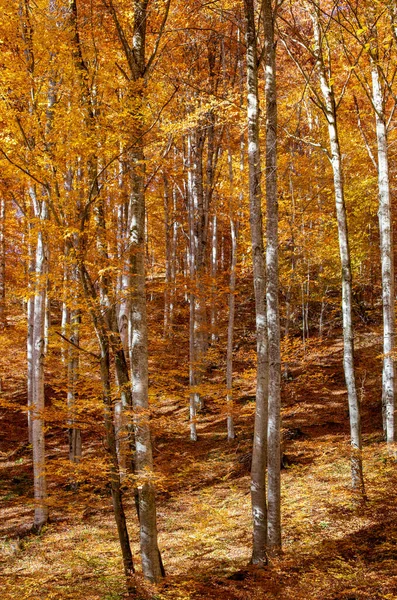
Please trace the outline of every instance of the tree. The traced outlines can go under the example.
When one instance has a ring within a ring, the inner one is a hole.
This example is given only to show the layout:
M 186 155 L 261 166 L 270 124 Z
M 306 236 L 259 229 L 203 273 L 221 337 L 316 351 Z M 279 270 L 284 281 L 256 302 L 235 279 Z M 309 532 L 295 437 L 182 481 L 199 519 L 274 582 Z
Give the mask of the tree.
M 252 563 L 261 566 L 267 563 L 266 549 L 267 539 L 266 471 L 267 459 L 268 391 L 268 366 L 267 325 L 265 301 L 265 291 L 266 287 L 261 200 L 261 170 L 259 136 L 259 103 L 257 67 L 258 61 L 254 4 L 253 0 L 244 0 L 247 55 L 247 90 L 248 136 L 249 192 L 251 237 L 255 298 L 257 350 L 257 371 L 256 404 L 252 461 L 251 478 L 251 492 L 253 523 L 253 540 Z
M 314 54 L 323 100 L 322 104 L 328 127 L 330 150 L 330 156 L 333 172 L 336 212 L 338 227 L 339 244 L 342 273 L 342 304 L 344 347 L 344 368 L 346 384 L 348 395 L 352 451 L 351 458 L 352 480 L 353 489 L 364 497 L 364 484 L 362 466 L 362 445 L 360 407 L 356 387 L 354 367 L 354 339 L 352 317 L 352 278 L 350 252 L 344 189 L 341 152 L 337 124 L 337 105 L 334 94 L 334 90 L 325 66 L 323 51 L 323 45 L 326 40 L 326 34 L 321 25 L 319 8 L 315 7 L 311 10 L 311 17 L 313 22 L 314 44 Z
M 395 31 L 396 23 L 396 14 L 393 2 L 387 11 L 386 24 L 381 27 L 381 18 L 384 11 L 383 6 L 380 12 L 372 3 L 364 8 L 361 15 L 358 7 L 349 2 L 347 10 L 338 13 L 338 22 L 341 26 L 342 40 L 345 56 L 354 69 L 354 73 L 371 104 L 374 113 L 377 153 L 377 162 L 375 159 L 359 118 L 359 124 L 369 156 L 377 169 L 378 179 L 379 207 L 378 215 L 379 221 L 382 285 L 383 332 L 382 410 L 385 436 L 388 443 L 394 443 L 395 373 L 393 355 L 395 340 L 394 275 L 393 236 L 389 166 L 388 133 L 390 121 L 387 116 L 387 103 L 391 99 L 390 117 L 394 113 L 397 99 L 392 89 L 396 71 L 388 68 L 391 61 L 391 49 L 395 47 L 396 41 Z M 347 31 L 360 48 L 355 56 L 343 35 Z M 360 64 L 360 55 L 368 58 L 370 78 Z M 356 107 L 359 112 L 357 99 Z
M 134 130 L 132 140 L 129 144 L 128 156 L 131 179 L 131 192 L 128 210 L 129 282 L 131 293 L 129 300 L 129 345 L 131 372 L 132 402 L 134 411 L 135 457 L 136 474 L 142 481 L 138 483 L 140 537 L 143 571 L 146 578 L 158 582 L 164 574 L 157 538 L 157 525 L 154 486 L 148 475 L 153 469 L 153 460 L 150 430 L 147 413 L 149 409 L 148 394 L 148 361 L 145 278 L 145 169 L 144 144 L 145 126 L 143 105 L 145 92 L 145 82 L 155 59 L 167 19 L 170 6 L 170 0 L 166 4 L 157 39 L 151 56 L 146 60 L 146 33 L 148 14 L 148 0 L 135 0 L 132 28 L 132 41 L 129 42 L 113 1 L 103 1 L 112 16 L 116 28 L 118 39 L 122 46 L 128 70 L 127 83 L 127 99 L 135 105 L 135 113 L 130 113 Z
M 264 31 L 266 111 L 266 193 L 267 219 L 266 268 L 267 282 L 266 295 L 269 363 L 268 422 L 268 550 L 273 553 L 278 553 L 281 548 L 281 487 L 280 476 L 281 460 L 280 453 L 281 371 L 279 308 L 279 286 L 278 249 L 279 244 L 278 229 L 279 224 L 278 215 L 277 180 L 277 108 L 276 85 L 276 63 L 274 31 L 277 6 L 273 9 L 271 0 L 265 0 L 263 6 Z

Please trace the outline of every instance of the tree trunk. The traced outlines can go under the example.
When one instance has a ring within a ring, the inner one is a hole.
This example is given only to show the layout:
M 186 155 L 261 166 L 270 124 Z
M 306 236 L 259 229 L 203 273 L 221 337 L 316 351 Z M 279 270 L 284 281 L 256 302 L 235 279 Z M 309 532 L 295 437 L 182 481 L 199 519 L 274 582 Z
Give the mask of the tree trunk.
M 265 301 L 265 291 L 266 287 L 261 200 L 261 172 L 259 138 L 259 107 L 257 65 L 257 54 L 254 4 L 253 0 L 244 0 L 246 28 L 247 60 L 248 150 L 250 214 L 250 221 L 255 299 L 257 350 L 257 374 L 256 403 L 251 478 L 251 493 L 253 524 L 253 546 L 251 562 L 261 567 L 267 563 L 266 547 L 267 543 L 266 469 L 267 461 L 268 388 L 268 361 L 267 338 L 267 323 Z
M 213 343 L 218 340 L 217 326 L 216 295 L 216 282 L 217 274 L 218 252 L 217 218 L 215 213 L 212 220 L 211 266 L 211 315 L 210 319 L 211 325 L 211 342 Z
M 0 329 L 6 328 L 6 302 L 5 304 L 6 288 L 5 271 L 6 265 L 6 250 L 5 243 L 6 237 L 5 233 L 6 217 L 6 205 L 4 197 L 0 197 Z
M 28 276 L 27 287 L 28 291 L 27 308 L 27 344 L 26 348 L 27 354 L 27 409 L 28 440 L 31 445 L 32 443 L 32 419 L 33 397 L 33 351 L 34 297 L 34 277 L 35 265 L 33 249 L 32 234 L 32 224 L 30 221 L 27 226 L 27 266 Z
M 174 238 L 173 233 L 174 228 L 172 222 L 171 193 L 168 178 L 165 172 L 163 173 L 164 195 L 164 221 L 165 243 L 165 271 L 164 306 L 164 337 L 170 337 L 171 333 L 172 299 L 172 295 L 171 288 L 173 284 L 172 275 L 173 245 Z
M 157 541 L 157 524 L 154 486 L 151 480 L 153 469 L 153 461 L 149 422 L 148 377 L 148 348 L 146 315 L 145 262 L 145 200 L 144 111 L 145 80 L 150 66 L 146 61 L 146 36 L 148 0 L 134 0 L 133 5 L 132 40 L 130 45 L 127 33 L 123 29 L 114 5 L 105 3 L 110 11 L 121 43 L 124 51 L 130 75 L 131 87 L 127 101 L 131 100 L 133 106 L 130 115 L 134 144 L 128 156 L 128 168 L 131 173 L 131 191 L 128 214 L 129 223 L 127 237 L 130 251 L 128 264 L 131 281 L 129 325 L 129 344 L 136 453 L 135 464 L 138 481 L 140 532 L 140 544 L 144 577 L 157 583 L 165 573 L 163 567 Z M 164 25 L 167 18 L 169 5 L 165 5 Z
M 394 443 L 394 400 L 395 396 L 394 383 L 394 364 L 393 357 L 395 330 L 394 285 L 393 239 L 391 209 L 391 203 L 389 179 L 389 166 L 387 133 L 382 88 L 378 66 L 373 61 L 372 68 L 372 99 L 375 112 L 378 159 L 379 219 L 382 283 L 383 325 L 383 362 L 382 385 L 382 400 L 384 431 L 388 443 Z
M 231 261 L 230 272 L 229 295 L 229 306 L 227 346 L 226 369 L 227 408 L 227 432 L 228 440 L 234 439 L 235 435 L 233 411 L 233 343 L 234 331 L 235 309 L 236 272 L 237 258 L 237 247 L 238 225 L 233 219 L 231 214 L 230 219 L 231 245 Z
M 117 450 L 116 435 L 113 417 L 113 400 L 111 390 L 110 369 L 109 336 L 109 314 L 102 305 L 98 311 L 98 300 L 95 288 L 86 269 L 84 262 L 80 257 L 78 265 L 79 277 L 84 295 L 101 350 L 100 369 L 106 438 L 110 475 L 110 482 L 114 513 L 122 555 L 125 574 L 129 590 L 133 589 L 132 576 L 134 572 L 133 562 L 123 503 L 123 494 L 121 486 Z M 103 322 L 107 315 L 108 323 Z
M 132 295 L 130 323 L 130 353 L 132 397 L 134 416 L 135 445 L 136 449 L 135 458 L 136 473 L 138 478 L 139 511 L 140 525 L 140 544 L 142 559 L 142 565 L 144 576 L 151 581 L 158 582 L 164 574 L 157 539 L 157 523 L 154 486 L 151 480 L 153 469 L 152 447 L 149 422 L 148 381 L 148 349 L 146 311 L 145 270 L 145 246 L 144 242 L 145 218 L 144 173 L 143 168 L 143 148 L 135 152 L 135 164 L 133 168 L 133 193 L 131 199 L 130 209 L 131 219 L 130 223 L 131 273 L 133 286 Z
M 334 187 L 340 256 L 342 271 L 342 306 L 344 349 L 343 363 L 348 397 L 351 439 L 351 462 L 352 484 L 353 490 L 364 498 L 364 485 L 362 465 L 362 451 L 361 420 L 359 400 L 356 389 L 354 363 L 354 339 L 352 317 L 352 279 L 349 242 L 346 209 L 345 205 L 343 176 L 341 155 L 337 125 L 337 119 L 336 106 L 333 88 L 328 81 L 322 51 L 322 39 L 317 8 L 312 13 L 314 31 L 317 66 L 324 103 L 325 114 L 327 119 L 330 147 L 330 157 L 333 171 Z
M 100 365 L 103 396 L 105 425 L 107 448 L 109 455 L 110 479 L 113 507 L 122 555 L 125 575 L 127 579 L 127 583 L 131 583 L 131 579 L 134 573 L 133 562 L 125 516 L 117 455 L 115 428 L 114 429 L 110 377 L 110 369 L 109 350 L 106 339 L 100 334 L 101 342 L 101 361 Z
M 100 369 L 104 410 L 104 417 L 107 447 L 109 456 L 110 481 L 114 512 L 128 588 L 131 592 L 134 588 L 132 577 L 134 569 L 124 509 L 117 452 L 117 443 L 113 415 L 113 400 L 111 391 L 109 342 L 112 334 L 110 324 L 115 308 L 114 304 L 109 298 L 110 278 L 106 269 L 108 263 L 104 209 L 102 196 L 98 199 L 99 193 L 97 157 L 94 146 L 86 158 L 87 188 L 98 201 L 94 206 L 96 225 L 96 240 L 98 253 L 101 264 L 105 268 L 99 280 L 99 295 L 86 269 L 84 252 L 84 232 L 86 221 L 91 213 L 89 204 L 82 210 L 78 207 L 78 216 L 80 220 L 80 230 L 83 235 L 78 235 L 74 241 L 79 279 L 101 350 Z M 69 7 L 73 38 L 73 58 L 79 78 L 81 108 L 85 114 L 86 135 L 91 135 L 95 125 L 95 117 L 92 94 L 89 86 L 88 71 L 82 52 L 78 23 L 78 16 L 76 0 L 72 0 Z M 121 348 L 120 340 L 117 348 Z
M 202 128 L 197 127 L 188 134 L 188 159 L 189 173 L 188 198 L 192 222 L 190 230 L 193 236 L 192 253 L 194 264 L 191 274 L 194 278 L 194 310 L 193 314 L 194 322 L 194 380 L 196 404 L 196 409 L 201 410 L 203 406 L 203 402 L 201 386 L 205 370 L 205 363 L 208 346 L 208 331 L 206 301 L 205 266 L 208 229 L 208 213 L 204 196 L 203 177 L 203 156 L 205 136 Z
M 69 432 L 68 430 L 69 444 L 69 458 L 71 462 L 77 463 L 81 460 L 82 449 L 81 430 L 75 426 L 76 414 L 77 387 L 79 376 L 79 350 L 74 346 L 69 344 L 68 353 L 68 389 L 67 393 L 68 417 Z M 74 308 L 70 313 L 70 341 L 77 346 L 79 346 L 80 340 L 80 335 L 81 313 L 79 308 Z
M 39 230 L 37 237 L 35 260 L 35 286 L 33 310 L 32 361 L 32 435 L 35 507 L 34 516 L 34 530 L 39 531 L 47 523 L 48 517 L 47 486 L 45 468 L 45 431 L 44 410 L 45 406 L 44 385 L 44 361 L 45 355 L 44 351 L 45 341 L 44 337 L 46 288 L 47 278 L 47 245 L 42 231 Z
M 266 101 L 266 185 L 267 231 L 266 263 L 267 287 L 266 291 L 269 375 L 268 410 L 268 533 L 267 544 L 269 552 L 276 555 L 281 549 L 281 487 L 280 476 L 281 460 L 280 456 L 281 396 L 280 326 L 279 322 L 278 287 L 278 209 L 277 186 L 277 109 L 276 86 L 276 65 L 274 31 L 274 17 L 271 0 L 264 0 L 265 81 Z

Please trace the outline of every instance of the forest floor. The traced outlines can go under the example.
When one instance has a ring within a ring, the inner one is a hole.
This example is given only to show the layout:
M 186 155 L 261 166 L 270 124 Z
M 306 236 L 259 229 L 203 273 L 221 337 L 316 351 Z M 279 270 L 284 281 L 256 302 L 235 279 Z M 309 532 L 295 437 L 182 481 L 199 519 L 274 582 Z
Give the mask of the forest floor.
M 354 600 L 397 599 L 397 468 L 382 440 L 380 402 L 380 332 L 367 330 L 357 338 L 357 376 L 363 411 L 364 463 L 367 503 L 359 507 L 350 490 L 348 411 L 342 368 L 342 342 L 340 337 L 307 343 L 304 353 L 300 343 L 289 348 L 289 378 L 284 382 L 283 397 L 284 466 L 282 473 L 283 554 L 260 573 L 249 567 L 251 536 L 249 475 L 254 406 L 254 390 L 252 345 L 239 348 L 235 360 L 236 440 L 227 442 L 222 392 L 216 399 L 208 397 L 198 425 L 199 440 L 193 444 L 188 438 L 186 397 L 162 394 L 154 403 L 153 421 L 158 493 L 159 542 L 167 575 L 165 583 L 154 591 L 140 580 L 136 520 L 131 495 L 126 495 L 132 545 L 142 592 L 140 597 L 160 600 L 217 599 L 222 600 L 281 599 Z M 109 494 L 105 489 L 62 493 L 53 467 L 54 479 L 50 482 L 51 520 L 38 537 L 28 531 L 33 518 L 31 448 L 26 444 L 25 369 L 23 346 L 15 352 L 15 336 L 10 331 L 1 339 L 2 407 L 0 411 L 0 587 L 2 600 L 118 600 L 127 598 Z M 47 448 L 49 465 L 67 457 L 66 431 L 56 427 L 49 431 Z M 100 450 L 101 442 L 92 432 L 84 438 L 86 462 Z M 222 389 L 223 371 L 217 364 L 210 377 Z

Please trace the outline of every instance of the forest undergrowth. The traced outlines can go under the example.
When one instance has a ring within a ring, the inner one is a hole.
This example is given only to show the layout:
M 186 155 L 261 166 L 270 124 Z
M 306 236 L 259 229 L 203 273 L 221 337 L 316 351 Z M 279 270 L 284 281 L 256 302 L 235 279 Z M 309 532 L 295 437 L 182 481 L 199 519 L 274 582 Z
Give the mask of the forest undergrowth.
M 249 477 L 255 386 L 253 375 L 253 337 L 240 344 L 235 357 L 235 396 L 236 440 L 226 441 L 222 359 L 214 355 L 209 377 L 213 394 L 207 396 L 205 409 L 199 418 L 197 443 L 189 442 L 187 401 L 183 375 L 173 372 L 172 360 L 164 361 L 165 368 L 157 370 L 152 394 L 154 443 L 158 498 L 159 541 L 167 574 L 164 584 L 154 590 L 139 577 L 138 529 L 132 495 L 126 493 L 129 525 L 142 597 L 160 600 L 239 599 L 394 600 L 397 596 L 397 469 L 383 442 L 380 406 L 380 334 L 378 329 L 357 334 L 357 370 L 363 415 L 365 485 L 368 499 L 365 506 L 355 504 L 350 488 L 348 412 L 342 367 L 342 342 L 340 336 L 307 342 L 304 350 L 300 340 L 288 345 L 288 372 L 283 385 L 283 456 L 282 489 L 283 555 L 258 572 L 249 567 L 251 536 Z M 47 392 L 51 425 L 47 432 L 47 452 L 50 486 L 51 520 L 38 536 L 30 533 L 33 511 L 31 450 L 26 441 L 26 391 L 24 347 L 14 342 L 22 338 L 22 324 L 15 323 L 1 339 L 2 406 L 0 414 L 0 492 L 1 500 L 0 547 L 2 600 L 116 600 L 127 599 L 109 492 L 100 471 L 102 447 L 100 426 L 95 432 L 94 417 L 84 433 L 84 458 L 80 469 L 81 483 L 76 492 L 65 480 L 67 456 L 67 432 L 56 424 L 58 390 L 50 362 Z M 168 348 L 158 346 L 151 351 L 155 361 Z

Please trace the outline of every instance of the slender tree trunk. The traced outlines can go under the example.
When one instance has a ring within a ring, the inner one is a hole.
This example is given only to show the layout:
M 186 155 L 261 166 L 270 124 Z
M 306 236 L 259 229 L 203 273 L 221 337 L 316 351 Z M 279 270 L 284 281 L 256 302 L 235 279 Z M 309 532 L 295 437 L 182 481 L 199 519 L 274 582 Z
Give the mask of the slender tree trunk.
M 104 412 L 106 436 L 107 447 L 109 455 L 110 479 L 113 507 L 122 555 L 125 575 L 130 584 L 134 571 L 133 562 L 123 503 L 123 497 L 121 486 L 119 468 L 117 456 L 116 437 L 113 419 L 112 401 L 110 379 L 110 370 L 109 349 L 106 341 L 101 335 L 101 361 L 100 365 L 103 395 Z
M 48 351 L 49 337 L 49 332 L 51 324 L 50 301 L 49 293 L 50 285 L 48 279 L 47 280 L 46 290 L 45 297 L 45 301 L 44 332 L 44 354 L 46 355 Z M 50 258 L 48 254 L 47 261 L 49 263 Z M 49 249 L 48 252 L 49 255 Z
M 267 463 L 268 388 L 267 323 L 265 301 L 265 291 L 266 287 L 261 200 L 261 172 L 259 138 L 259 105 L 257 67 L 257 54 L 254 4 L 253 0 L 244 0 L 246 28 L 247 60 L 248 148 L 250 215 L 250 221 L 255 299 L 257 350 L 257 376 L 256 403 L 251 478 L 251 493 L 253 524 L 253 548 L 251 562 L 261 567 L 267 563 L 266 547 L 267 543 L 266 469 Z
M 131 592 L 134 588 L 133 576 L 134 568 L 123 503 L 123 494 L 121 486 L 117 450 L 117 444 L 115 428 L 113 417 L 113 400 L 111 390 L 109 341 L 111 340 L 111 329 L 109 325 L 112 316 L 109 312 L 115 311 L 114 303 L 109 300 L 109 292 L 110 280 L 106 268 L 99 281 L 99 295 L 90 277 L 85 265 L 84 230 L 85 224 L 91 213 L 88 204 L 84 209 L 78 207 L 78 216 L 80 220 L 80 231 L 84 234 L 76 237 L 74 241 L 79 279 L 101 350 L 100 367 L 104 412 L 104 417 L 107 447 L 109 458 L 110 481 L 115 519 L 118 533 L 127 585 Z M 95 117 L 92 94 L 89 86 L 88 72 L 81 48 L 76 0 L 71 0 L 69 7 L 73 38 L 73 58 L 79 78 L 81 108 L 84 112 L 85 120 L 86 134 L 91 136 L 95 125 Z M 107 267 L 108 263 L 103 198 L 99 197 L 98 169 L 96 153 L 94 147 L 86 158 L 87 176 L 87 188 L 98 200 L 94 207 L 97 230 L 97 247 L 102 266 Z M 121 350 L 121 341 L 117 346 Z
M 27 286 L 28 290 L 27 311 L 27 392 L 27 402 L 28 440 L 31 445 L 32 443 L 32 425 L 33 421 L 32 417 L 33 403 L 33 337 L 34 315 L 34 284 L 35 262 L 33 247 L 32 232 L 33 226 L 31 222 L 28 222 L 27 229 L 27 260 L 28 264 L 27 268 L 28 272 L 28 279 Z
M 139 132 L 143 130 L 143 120 L 141 116 L 136 121 L 138 143 L 132 151 L 130 157 L 130 163 L 132 179 L 132 189 L 129 214 L 130 219 L 129 228 L 131 278 L 132 288 L 130 323 L 130 354 L 132 398 L 134 413 L 135 451 L 135 463 L 137 476 L 139 481 L 138 488 L 140 528 L 140 546 L 144 576 L 151 581 L 158 582 L 164 574 L 164 570 L 158 545 L 157 532 L 157 522 L 154 485 L 151 478 L 153 471 L 153 460 L 149 418 L 148 379 L 148 338 L 146 312 L 145 265 L 145 161 L 143 136 L 139 136 Z M 132 49 L 135 57 L 135 65 L 131 65 L 131 74 L 135 84 L 133 92 L 136 99 L 143 105 L 146 64 L 145 53 L 148 0 L 134 0 L 134 15 Z
M 115 403 L 115 420 L 116 442 L 117 451 L 122 479 L 128 472 L 135 473 L 136 471 L 134 460 L 135 450 L 135 441 L 133 428 L 131 419 L 126 416 L 128 412 L 133 410 L 132 393 L 127 362 L 117 324 L 116 312 L 112 306 L 108 313 L 108 327 L 112 332 L 109 337 L 111 342 L 112 351 L 114 356 L 116 380 L 119 392 L 120 400 Z M 134 494 L 138 517 L 139 518 L 138 490 L 134 487 Z
M 205 371 L 205 363 L 208 346 L 208 330 L 206 300 L 207 291 L 205 283 L 206 267 L 206 253 L 208 230 L 208 212 L 205 201 L 203 182 L 203 167 L 204 133 L 197 127 L 189 134 L 189 166 L 191 178 L 190 188 L 192 201 L 193 213 L 194 259 L 195 292 L 194 297 L 195 306 L 194 311 L 194 334 L 195 356 L 194 367 L 195 393 L 197 409 L 201 410 L 204 406 L 202 390 L 200 389 Z
M 264 0 L 265 85 L 266 97 L 266 184 L 267 230 L 266 263 L 267 283 L 266 295 L 269 368 L 268 417 L 268 535 L 267 544 L 269 553 L 276 554 L 281 550 L 281 498 L 280 477 L 281 459 L 280 455 L 281 399 L 281 378 L 280 333 L 278 295 L 279 282 L 278 265 L 278 209 L 277 186 L 277 109 L 276 86 L 276 65 L 274 31 L 274 16 L 271 0 Z
M 130 206 L 131 220 L 130 224 L 131 270 L 133 286 L 130 323 L 130 353 L 132 396 L 134 415 L 135 444 L 136 448 L 135 459 L 136 471 L 139 482 L 138 486 L 140 527 L 140 543 L 143 572 L 146 578 L 155 582 L 159 581 L 163 575 L 163 569 L 157 539 L 157 523 L 154 486 L 151 480 L 153 469 L 152 447 L 149 422 L 148 381 L 148 350 L 146 310 L 145 271 L 145 246 L 144 241 L 145 219 L 144 175 L 143 170 L 143 148 L 135 155 L 136 165 L 133 174 L 133 193 Z
M 293 288 L 295 282 L 296 260 L 295 229 L 295 196 L 292 176 L 293 162 L 291 162 L 289 178 L 289 183 L 291 198 L 291 206 L 292 210 L 290 226 L 291 230 L 290 246 L 291 254 L 291 268 L 286 295 L 286 308 L 285 327 L 284 336 L 286 341 L 288 342 L 290 335 L 290 325 L 293 311 L 291 307 L 292 301 Z M 284 365 L 284 377 L 287 381 L 289 377 L 289 365 L 288 360 L 285 360 Z
M 393 356 L 395 332 L 394 281 L 393 239 L 389 177 L 389 165 L 387 131 L 385 118 L 382 88 L 378 66 L 373 62 L 372 67 L 372 82 L 373 104 L 375 112 L 378 159 L 379 219 L 382 280 L 383 326 L 383 362 L 382 385 L 382 400 L 384 431 L 388 443 L 394 443 L 394 414 L 395 392 L 394 385 L 395 377 Z
M 48 515 L 47 486 L 45 468 L 45 430 L 44 411 L 45 407 L 44 384 L 44 361 L 45 355 L 44 351 L 45 341 L 44 337 L 46 288 L 47 278 L 47 246 L 43 232 L 39 230 L 37 237 L 35 260 L 35 288 L 33 310 L 32 360 L 32 435 L 35 507 L 33 528 L 38 531 L 47 523 Z
M 177 241 L 178 233 L 177 210 L 177 193 L 176 186 L 173 186 L 172 195 L 173 200 L 172 225 L 171 254 L 170 260 L 171 262 L 170 274 L 171 280 L 171 285 L 169 303 L 169 327 L 171 336 L 173 336 L 174 318 L 174 313 L 176 298 L 176 287 L 177 265 Z
M 87 271 L 83 260 L 80 258 L 78 264 L 78 272 L 84 295 L 101 350 L 100 369 L 106 438 L 110 476 L 110 481 L 114 514 L 122 555 L 125 574 L 129 591 L 134 588 L 132 577 L 134 573 L 133 562 L 123 502 L 123 494 L 121 486 L 117 450 L 116 433 L 113 418 L 113 400 L 111 390 L 109 342 L 110 333 L 104 322 L 104 317 L 110 318 L 106 310 L 98 310 L 98 300 L 96 291 Z
M 128 247 L 128 208 L 129 204 L 128 197 L 128 182 L 126 165 L 123 160 L 120 165 L 118 176 L 119 180 L 119 187 L 122 199 L 117 211 L 118 234 L 119 240 L 117 249 L 122 271 L 118 279 L 118 290 L 117 323 L 112 324 L 112 329 L 120 338 L 120 347 L 115 349 L 116 380 L 119 390 L 119 396 L 114 405 L 114 415 L 117 451 L 122 479 L 126 476 L 129 469 L 133 473 L 135 469 L 133 458 L 134 454 L 134 436 L 131 418 L 127 418 L 126 411 L 132 410 L 131 386 L 126 358 L 129 353 L 129 323 L 131 300 L 131 275 L 128 261 L 123 260 Z
M 5 300 L 6 296 L 6 248 L 5 243 L 6 237 L 5 233 L 6 217 L 6 204 L 4 198 L 0 196 L 0 329 L 6 328 L 6 304 Z
M 197 407 L 200 401 L 197 397 L 196 384 L 196 354 L 195 331 L 195 289 L 192 288 L 195 284 L 196 262 L 196 248 L 194 232 L 194 215 L 195 209 L 193 200 L 192 183 L 192 173 L 189 167 L 188 174 L 187 197 L 188 218 L 189 236 L 187 252 L 188 278 L 190 291 L 188 298 L 189 298 L 189 417 L 190 437 L 191 441 L 197 441 Z M 188 137 L 188 157 L 190 154 L 190 141 Z M 187 162 L 190 163 L 190 157 Z
M 27 413 L 28 429 L 28 440 L 31 445 L 32 443 L 32 421 L 33 399 L 33 328 L 34 306 L 34 296 L 32 292 L 32 283 L 27 285 L 33 295 L 29 295 L 27 303 L 27 405 L 28 409 Z M 32 259 L 28 258 L 29 262 Z
M 68 433 L 69 441 L 69 458 L 72 463 L 77 463 L 81 460 L 82 449 L 81 430 L 75 426 L 76 416 L 77 387 L 79 376 L 79 353 L 76 347 L 69 345 L 68 354 L 68 387 L 67 396 L 68 414 L 69 416 L 68 421 L 69 429 Z M 79 308 L 74 308 L 70 313 L 70 341 L 77 346 L 79 346 L 80 340 L 80 335 L 81 313 Z
M 348 398 L 351 439 L 351 462 L 352 484 L 353 490 L 358 493 L 364 499 L 364 483 L 362 465 L 362 446 L 360 406 L 356 388 L 354 364 L 354 338 L 352 318 L 352 279 L 347 219 L 344 195 L 344 187 L 341 155 L 338 132 L 336 106 L 333 88 L 328 81 L 322 51 L 322 40 L 317 7 L 312 13 L 317 59 L 317 66 L 324 103 L 325 114 L 327 119 L 330 147 L 331 162 L 333 171 L 334 187 L 339 245 L 342 273 L 342 305 L 344 352 L 343 362 Z
M 210 319 L 211 325 L 211 341 L 212 343 L 216 342 L 218 338 L 217 329 L 217 325 L 216 298 L 216 281 L 217 275 L 218 253 L 218 249 L 217 216 L 215 213 L 212 220 L 211 261 L 211 315 Z
M 65 265 L 64 269 L 63 278 L 63 290 L 62 292 L 63 296 L 61 312 L 61 332 L 64 337 L 68 337 L 70 322 L 69 295 L 70 277 L 69 270 L 69 266 Z M 68 354 L 69 350 L 67 343 L 63 341 L 61 348 L 61 357 L 63 365 L 67 365 Z M 67 261 L 69 252 L 68 248 L 65 248 L 65 257 Z
M 164 193 L 164 218 L 165 240 L 165 280 L 164 303 L 164 337 L 170 337 L 171 331 L 171 320 L 172 302 L 171 297 L 172 275 L 173 240 L 173 224 L 171 220 L 171 195 L 169 183 L 166 173 L 163 173 Z
M 227 429 L 228 441 L 235 438 L 234 420 L 233 411 L 233 342 L 234 332 L 235 310 L 236 271 L 237 259 L 237 247 L 238 225 L 234 220 L 231 214 L 230 219 L 231 245 L 231 261 L 230 272 L 229 295 L 229 304 L 228 329 L 227 346 L 226 369 L 227 408 Z

